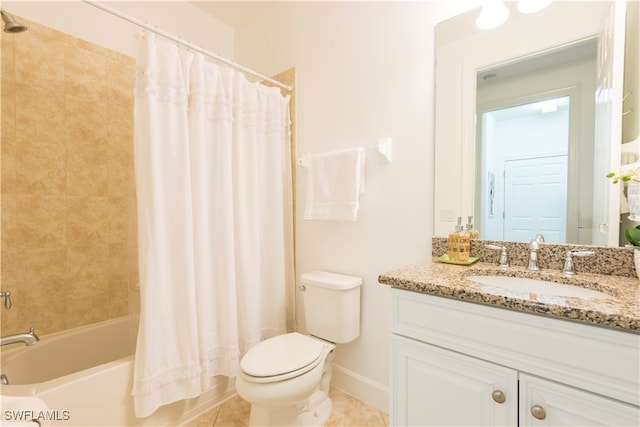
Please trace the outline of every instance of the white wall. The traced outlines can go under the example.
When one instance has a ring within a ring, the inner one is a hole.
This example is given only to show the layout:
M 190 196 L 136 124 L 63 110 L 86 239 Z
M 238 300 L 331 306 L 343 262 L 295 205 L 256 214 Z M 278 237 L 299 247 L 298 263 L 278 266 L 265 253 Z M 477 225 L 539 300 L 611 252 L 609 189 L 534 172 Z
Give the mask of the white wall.
M 28 1 L 2 0 L 2 7 L 12 14 L 20 16 L 73 36 L 116 51 L 134 57 L 137 51 L 137 37 L 140 31 L 139 27 L 107 13 L 79 0 L 63 1 Z M 206 14 L 196 7 L 184 1 L 102 1 L 108 6 L 132 17 L 169 32 L 181 38 L 233 60 L 234 50 L 234 32 L 233 28 Z
M 379 137 L 391 137 L 393 141 L 393 162 L 388 164 L 374 151 L 366 152 L 366 192 L 362 195 L 358 221 L 351 223 L 305 221 L 301 219 L 306 192 L 305 172 L 298 167 L 297 217 L 297 275 L 317 268 L 363 277 L 360 339 L 337 348 L 333 384 L 382 409 L 388 410 L 390 311 L 389 289 L 376 281 L 379 274 L 430 256 L 433 225 L 434 23 L 470 6 L 468 2 L 298 2 L 277 5 L 269 14 L 263 14 L 236 27 L 236 53 L 238 61 L 269 76 L 295 65 L 297 76 L 297 156 L 359 146 L 374 147 Z M 304 330 L 301 297 L 298 293 L 298 320 L 300 328 Z

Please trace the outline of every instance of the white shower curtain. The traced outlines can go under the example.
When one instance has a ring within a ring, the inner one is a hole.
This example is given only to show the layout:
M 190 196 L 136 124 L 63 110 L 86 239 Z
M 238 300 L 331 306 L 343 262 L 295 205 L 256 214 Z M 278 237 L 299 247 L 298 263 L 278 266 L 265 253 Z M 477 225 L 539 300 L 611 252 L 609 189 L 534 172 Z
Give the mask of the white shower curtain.
M 291 180 L 288 99 L 277 89 L 250 82 L 241 73 L 206 61 L 201 54 L 192 53 L 148 32 L 144 37 L 138 59 L 135 100 L 135 163 L 138 206 L 140 289 L 140 323 L 135 360 L 133 392 L 136 416 L 148 416 L 161 405 L 198 395 L 207 389 L 214 375 L 235 376 L 240 356 L 263 339 L 285 332 L 286 286 L 291 283 Z

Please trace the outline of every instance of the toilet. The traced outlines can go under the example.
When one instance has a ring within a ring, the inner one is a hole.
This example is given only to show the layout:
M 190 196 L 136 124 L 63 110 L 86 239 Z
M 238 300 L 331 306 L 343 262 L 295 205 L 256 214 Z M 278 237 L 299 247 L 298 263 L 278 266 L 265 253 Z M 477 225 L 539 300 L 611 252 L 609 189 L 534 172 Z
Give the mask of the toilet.
M 360 332 L 360 289 L 362 278 L 324 271 L 314 271 L 301 275 L 298 287 L 302 292 L 308 336 L 295 332 L 272 337 L 255 346 L 245 354 L 240 363 L 240 372 L 236 379 L 236 392 L 251 404 L 250 426 L 322 426 L 330 416 L 332 404 L 328 395 L 331 376 L 331 365 L 336 344 L 347 343 L 356 339 Z

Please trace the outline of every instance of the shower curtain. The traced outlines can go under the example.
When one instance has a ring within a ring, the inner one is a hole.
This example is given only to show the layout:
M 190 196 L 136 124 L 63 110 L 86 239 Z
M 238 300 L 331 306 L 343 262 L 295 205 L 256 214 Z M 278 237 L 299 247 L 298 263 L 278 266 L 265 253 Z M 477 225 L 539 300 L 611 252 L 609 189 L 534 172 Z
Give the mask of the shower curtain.
M 138 216 L 140 284 L 140 323 L 135 360 L 133 392 L 136 416 L 148 416 L 163 404 L 199 395 L 210 386 L 214 375 L 235 376 L 239 359 L 249 348 L 266 338 L 286 332 L 285 317 L 286 285 L 291 283 L 291 217 L 291 181 L 288 97 L 283 97 L 278 89 L 250 82 L 240 72 L 205 61 L 204 57 L 148 33 L 144 36 L 138 59 L 134 111 L 134 147 Z

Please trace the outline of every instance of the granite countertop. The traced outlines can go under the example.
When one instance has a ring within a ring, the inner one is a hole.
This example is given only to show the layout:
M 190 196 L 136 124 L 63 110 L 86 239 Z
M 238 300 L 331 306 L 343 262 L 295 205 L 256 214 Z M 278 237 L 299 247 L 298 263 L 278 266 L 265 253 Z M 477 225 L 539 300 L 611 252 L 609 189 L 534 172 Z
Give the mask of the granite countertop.
M 640 333 L 640 281 L 636 278 L 601 274 L 581 273 L 572 277 L 565 276 L 558 270 L 542 270 L 538 272 L 532 272 L 521 266 L 515 266 L 502 270 L 494 263 L 478 262 L 469 266 L 452 265 L 439 262 L 435 258 L 426 260 L 380 275 L 379 282 L 397 288 L 467 301 L 486 304 L 510 309 L 623 330 L 627 332 Z M 464 278 L 471 275 L 501 275 L 538 279 L 578 286 L 602 292 L 612 297 L 607 299 L 586 299 L 575 297 L 562 297 L 514 291 L 480 284 Z

